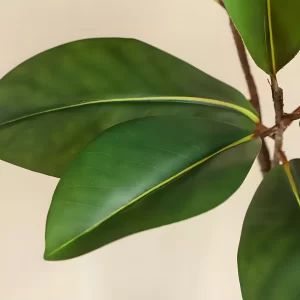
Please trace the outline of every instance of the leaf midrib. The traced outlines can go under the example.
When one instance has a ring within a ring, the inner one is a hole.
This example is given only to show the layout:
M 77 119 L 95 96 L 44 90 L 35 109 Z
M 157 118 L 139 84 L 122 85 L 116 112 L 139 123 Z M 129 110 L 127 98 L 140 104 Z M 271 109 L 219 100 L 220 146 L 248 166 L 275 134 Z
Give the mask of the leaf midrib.
M 239 112 L 246 116 L 255 123 L 259 122 L 259 118 L 252 112 L 246 108 L 242 107 L 238 105 L 219 100 L 213 99 L 196 97 L 182 96 L 159 96 L 157 97 L 141 97 L 123 98 L 119 98 L 99 100 L 93 100 L 60 107 L 55 108 L 42 111 L 27 115 L 4 122 L 0 124 L 0 127 L 6 125 L 26 119 L 32 118 L 38 116 L 45 114 L 59 111 L 88 105 L 92 105 L 106 103 L 131 102 L 168 102 L 166 101 L 175 102 L 186 102 L 199 103 L 215 106 L 225 107 Z
M 45 258 L 49 258 L 53 255 L 66 247 L 81 237 L 87 234 L 95 229 L 103 223 L 125 209 L 130 206 L 154 192 L 168 184 L 177 179 L 188 172 L 197 167 L 206 161 L 220 153 L 231 148 L 252 140 L 255 138 L 253 134 L 251 134 L 233 143 L 226 146 L 195 163 L 171 177 L 165 180 L 164 181 L 148 190 L 121 207 L 117 210 L 112 213 L 105 218 L 95 224 L 88 229 L 84 231 L 80 234 L 70 240 L 48 254 L 45 254 Z
M 273 74 L 275 77 L 277 72 L 276 69 L 276 65 L 275 52 L 274 39 L 272 22 L 271 5 L 271 0 L 267 0 L 267 8 L 268 22 L 269 32 L 270 42 L 271 60 Z
M 300 205 L 300 198 L 299 194 L 294 177 L 296 175 L 294 174 L 293 174 L 291 169 L 290 164 L 289 162 L 285 162 L 284 165 L 284 169 L 285 171 L 289 182 L 294 195 L 299 205 Z

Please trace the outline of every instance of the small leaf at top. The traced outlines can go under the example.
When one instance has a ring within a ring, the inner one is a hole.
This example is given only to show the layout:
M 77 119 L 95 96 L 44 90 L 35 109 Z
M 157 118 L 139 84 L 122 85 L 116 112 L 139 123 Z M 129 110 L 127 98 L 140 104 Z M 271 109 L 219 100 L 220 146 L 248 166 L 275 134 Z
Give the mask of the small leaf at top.
M 223 202 L 240 186 L 247 174 L 260 148 L 260 141 L 256 139 L 249 142 L 252 138 L 251 132 L 239 128 L 230 124 L 199 118 L 156 117 L 130 121 L 111 128 L 84 149 L 72 163 L 65 175 L 61 179 L 54 194 L 47 220 L 45 260 L 58 260 L 72 258 L 86 253 L 119 239 L 134 233 L 183 220 L 210 210 Z
M 202 72 L 188 64 L 164 52 L 145 43 L 130 39 L 104 38 L 77 41 L 53 48 L 34 57 L 23 63 L 9 73 L 0 80 L 0 159 L 31 170 L 54 176 L 60 177 L 77 153 L 106 129 L 119 123 L 138 118 L 150 116 L 171 115 L 209 118 L 233 123 L 242 128 L 254 128 L 258 118 L 251 104 L 236 90 Z
M 266 72 L 274 75 L 291 60 L 298 52 L 300 48 L 300 20 L 299 16 L 300 8 L 300 0 L 254 0 L 250 1 L 246 0 L 224 0 L 225 5 L 246 46 L 257 65 Z
M 299 202 L 300 180 L 300 158 L 290 162 L 291 174 L 292 180 L 289 180 L 283 166 L 279 166 L 271 170 L 266 176 L 255 194 L 247 212 L 244 222 L 239 248 L 238 259 L 240 281 L 243 298 L 245 300 L 293 300 L 300 299 L 300 241 L 299 237 L 300 231 L 300 217 Z

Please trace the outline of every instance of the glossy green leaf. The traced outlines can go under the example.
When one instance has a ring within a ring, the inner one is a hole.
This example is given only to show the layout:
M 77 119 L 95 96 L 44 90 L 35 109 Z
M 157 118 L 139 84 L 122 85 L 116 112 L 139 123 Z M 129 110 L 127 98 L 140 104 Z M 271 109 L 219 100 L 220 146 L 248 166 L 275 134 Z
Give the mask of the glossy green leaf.
M 240 186 L 248 172 L 260 148 L 259 140 L 248 142 L 252 137 L 251 132 L 229 124 L 198 118 L 155 117 L 130 121 L 111 128 L 93 142 L 75 158 L 67 172 L 61 179 L 55 192 L 47 219 L 45 260 L 67 259 L 81 255 L 114 241 L 134 233 L 186 219 L 207 211 L 215 207 L 224 201 Z
M 224 0 L 227 9 L 243 39 L 251 55 L 258 66 L 266 72 L 270 74 L 275 74 L 291 60 L 298 52 L 300 48 L 300 17 L 299 19 L 300 4 L 300 0 L 254 0 L 250 1 L 246 0 Z
M 251 105 L 239 92 L 180 60 L 147 44 L 131 39 L 106 38 L 77 41 L 51 49 L 28 60 L 6 75 L 0 82 L 0 159 L 34 171 L 59 177 L 77 153 L 102 132 L 113 125 L 133 119 L 150 116 L 171 115 L 212 118 L 232 123 L 244 128 L 254 128 L 257 117 Z
M 264 179 L 257 191 L 247 212 L 244 222 L 238 255 L 239 273 L 242 292 L 244 300 L 295 300 L 300 299 L 300 241 L 299 237 L 300 231 L 300 215 L 299 204 L 296 198 L 283 166 L 280 166 L 273 169 Z M 294 179 L 296 190 L 300 191 L 300 160 L 298 159 L 290 162 L 291 173 Z

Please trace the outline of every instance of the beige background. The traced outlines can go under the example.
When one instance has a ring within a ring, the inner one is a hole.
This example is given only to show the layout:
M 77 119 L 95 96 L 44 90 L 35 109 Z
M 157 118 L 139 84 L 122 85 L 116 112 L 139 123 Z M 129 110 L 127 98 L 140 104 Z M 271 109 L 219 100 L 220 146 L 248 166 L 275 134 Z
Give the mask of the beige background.
M 44 262 L 42 258 L 44 243 L 44 231 L 46 214 L 57 180 L 0 162 L 0 300 L 83 300 L 117 300 L 121 299 L 140 300 L 197 300 L 241 300 L 236 263 L 236 253 L 243 217 L 248 204 L 260 180 L 258 168 L 254 166 L 246 182 L 240 190 L 222 206 L 202 216 L 177 224 L 139 234 L 110 245 L 78 259 L 57 263 Z M 111 36 L 134 37 L 148 42 L 181 58 L 214 76 L 232 85 L 247 94 L 246 86 L 240 68 L 224 11 L 211 0 L 73 0 L 54 0 L 50 1 L 32 0 L 0 1 L 0 77 L 26 59 L 48 48 L 66 42 L 82 38 Z M 300 57 L 280 72 L 279 81 L 285 90 L 286 112 L 299 105 L 298 89 Z M 266 125 L 273 125 L 273 114 L 269 112 L 272 106 L 266 75 L 251 63 L 259 85 Z M 286 148 L 288 156 L 292 158 L 300 155 L 299 129 L 296 123 L 287 134 Z

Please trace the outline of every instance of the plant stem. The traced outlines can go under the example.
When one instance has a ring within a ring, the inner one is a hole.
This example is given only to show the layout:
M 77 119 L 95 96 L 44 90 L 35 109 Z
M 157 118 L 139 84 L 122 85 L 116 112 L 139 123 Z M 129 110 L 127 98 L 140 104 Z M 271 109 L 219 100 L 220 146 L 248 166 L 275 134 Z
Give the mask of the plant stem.
M 277 125 L 271 126 L 273 127 L 268 128 L 261 124 L 260 125 L 257 129 L 257 133 L 256 131 L 255 136 L 258 136 L 263 139 L 264 138 L 269 137 L 274 140 L 275 140 L 275 136 L 274 136 L 277 129 Z
M 250 96 L 250 101 L 253 106 L 257 111 L 261 121 L 261 110 L 259 98 L 256 85 L 251 71 L 247 56 L 245 47 L 243 42 L 239 34 L 232 21 L 229 16 L 230 22 L 230 26 L 233 36 L 238 54 L 247 84 Z M 263 175 L 270 171 L 271 167 L 271 160 L 269 150 L 264 140 L 262 138 L 262 147 L 260 152 L 258 156 L 258 159 L 260 166 L 261 171 Z M 222 0 L 217 1 L 222 7 L 226 9 Z
M 271 87 L 275 113 L 275 120 L 277 128 L 276 132 L 275 133 L 275 142 L 274 155 L 272 163 L 272 167 L 276 166 L 279 164 L 280 160 L 280 154 L 282 151 L 283 140 L 284 124 L 284 116 L 283 105 L 284 107 L 283 100 L 283 90 L 279 87 L 276 76 L 271 76 Z
M 287 128 L 294 120 L 296 120 L 300 119 L 300 105 L 299 107 L 295 109 L 292 113 L 288 114 L 284 114 L 283 119 L 284 117 L 284 123 Z
M 286 114 L 285 113 L 284 118 L 285 121 L 283 122 L 287 125 L 286 126 L 293 122 L 294 121 L 300 119 L 300 114 L 298 113 L 293 113 L 291 114 Z
M 230 26 L 235 43 L 236 47 L 239 57 L 241 66 L 244 73 L 250 96 L 250 101 L 258 113 L 261 118 L 261 109 L 257 89 L 249 64 L 244 44 L 235 26 L 231 20 L 230 21 Z

